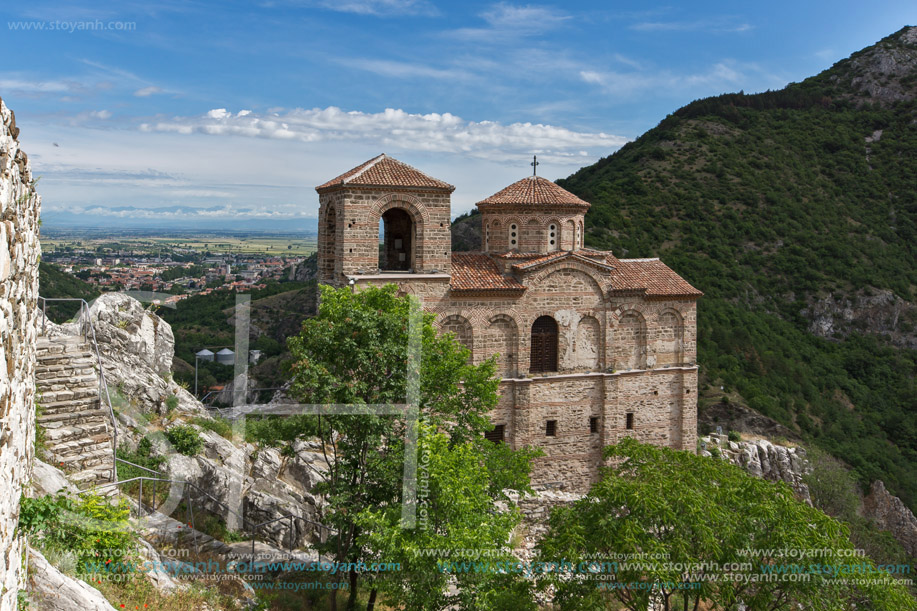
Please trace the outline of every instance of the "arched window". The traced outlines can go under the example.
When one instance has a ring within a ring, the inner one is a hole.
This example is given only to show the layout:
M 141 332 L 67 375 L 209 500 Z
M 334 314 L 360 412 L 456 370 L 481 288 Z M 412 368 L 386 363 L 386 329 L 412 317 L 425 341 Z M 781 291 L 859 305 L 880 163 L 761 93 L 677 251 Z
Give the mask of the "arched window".
M 509 250 L 516 249 L 518 244 L 518 225 L 514 223 L 509 226 Z
M 557 225 L 553 223 L 548 226 L 548 251 L 554 251 L 559 249 L 557 231 Z
M 530 372 L 552 372 L 557 371 L 558 351 L 558 326 L 555 320 L 549 316 L 541 316 L 533 322 L 531 333 L 531 345 Z
M 487 223 L 485 227 L 484 236 L 484 252 L 489 251 L 490 235 L 490 223 Z
M 414 221 L 408 212 L 399 208 L 393 208 L 382 214 L 380 221 L 382 237 L 382 245 L 379 258 L 379 269 L 384 270 L 396 270 L 405 271 L 413 268 L 413 255 Z
M 581 226 L 577 224 L 576 228 L 573 248 L 575 250 L 581 247 Z

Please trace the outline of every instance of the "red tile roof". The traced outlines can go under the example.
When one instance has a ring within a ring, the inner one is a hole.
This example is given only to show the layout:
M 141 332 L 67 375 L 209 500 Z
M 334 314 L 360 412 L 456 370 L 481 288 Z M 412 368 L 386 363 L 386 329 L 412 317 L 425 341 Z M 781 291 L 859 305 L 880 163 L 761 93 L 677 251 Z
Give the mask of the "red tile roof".
M 611 275 L 612 279 L 612 291 L 630 292 L 634 291 L 642 293 L 649 297 L 685 297 L 698 298 L 704 294 L 695 288 L 657 258 L 651 259 L 619 259 L 613 264 L 615 268 Z
M 454 186 L 429 176 L 413 167 L 385 154 L 382 154 L 317 187 L 318 192 L 335 187 L 352 186 L 410 187 L 454 191 Z
M 496 262 L 489 255 L 476 253 L 452 253 L 452 266 L 451 287 L 452 291 L 510 291 L 522 293 L 526 287 L 513 278 L 502 274 Z
M 479 202 L 478 205 L 497 204 L 552 205 L 575 205 L 588 207 L 590 204 L 543 177 L 531 176 L 516 182 L 493 195 Z

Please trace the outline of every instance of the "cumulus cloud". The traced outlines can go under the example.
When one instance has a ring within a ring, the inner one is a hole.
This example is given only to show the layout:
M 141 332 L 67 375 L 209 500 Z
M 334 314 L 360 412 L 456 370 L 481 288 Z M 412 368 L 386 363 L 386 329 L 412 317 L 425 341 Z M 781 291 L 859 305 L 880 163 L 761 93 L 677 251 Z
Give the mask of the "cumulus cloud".
M 388 109 L 379 113 L 348 111 L 335 107 L 296 109 L 280 114 L 233 113 L 225 108 L 214 109 L 199 117 L 178 117 L 140 125 L 141 131 L 186 134 L 200 133 L 216 136 L 235 136 L 299 141 L 309 143 L 350 141 L 366 145 L 371 143 L 381 148 L 457 154 L 496 160 L 518 159 L 519 155 L 537 153 L 546 159 L 566 164 L 582 165 L 590 150 L 604 154 L 625 144 L 627 138 L 600 132 L 581 132 L 553 125 L 526 123 L 503 124 L 491 121 L 468 121 L 449 113 L 412 114 L 399 109 Z
M 148 86 L 139 89 L 135 91 L 133 95 L 137 97 L 148 97 L 154 94 L 162 93 L 163 91 L 161 87 L 155 86 Z

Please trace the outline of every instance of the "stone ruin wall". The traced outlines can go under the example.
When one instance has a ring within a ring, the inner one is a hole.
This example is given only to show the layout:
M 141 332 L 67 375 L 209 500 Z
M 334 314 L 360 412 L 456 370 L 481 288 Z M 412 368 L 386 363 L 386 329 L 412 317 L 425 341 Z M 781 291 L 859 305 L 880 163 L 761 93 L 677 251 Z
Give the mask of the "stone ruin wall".
M 39 236 L 40 197 L 35 192 L 27 155 L 20 149 L 14 115 L 0 99 L 0 247 L 0 384 L 0 513 L 0 611 L 11 611 L 17 608 L 17 592 L 25 577 L 21 573 L 23 542 L 16 538 L 20 495 L 29 482 L 34 449 L 35 392 L 34 387 L 35 352 L 37 329 L 38 264 L 40 255 Z

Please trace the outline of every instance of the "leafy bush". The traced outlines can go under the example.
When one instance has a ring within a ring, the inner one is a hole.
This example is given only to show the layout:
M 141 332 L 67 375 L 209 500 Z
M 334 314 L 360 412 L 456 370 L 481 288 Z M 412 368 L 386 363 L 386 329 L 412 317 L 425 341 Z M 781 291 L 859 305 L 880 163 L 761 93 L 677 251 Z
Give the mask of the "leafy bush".
M 172 427 L 165 432 L 165 436 L 175 449 L 180 453 L 187 456 L 193 456 L 199 453 L 203 447 L 203 440 L 196 429 L 189 425 L 181 424 Z
M 51 550 L 58 553 L 70 552 L 76 555 L 81 569 L 86 563 L 104 562 L 120 552 L 122 557 L 133 555 L 136 547 L 136 536 L 128 524 L 129 506 L 125 498 L 113 505 L 108 498 L 88 493 L 81 493 L 78 498 L 71 498 L 63 495 L 34 498 L 22 497 L 18 529 L 42 549 Z
M 212 431 L 225 438 L 231 440 L 233 437 L 233 430 L 232 425 L 229 420 L 219 417 L 214 418 L 204 417 L 195 417 L 193 420 L 194 423 L 204 429 Z
M 160 456 L 152 456 L 152 442 L 149 437 L 144 437 L 139 442 L 136 450 L 132 450 L 127 446 L 122 444 L 117 450 L 116 454 L 118 458 L 158 472 L 160 466 L 165 462 L 165 458 Z M 141 469 L 122 463 L 118 463 L 117 468 L 118 480 L 124 480 L 142 476 L 149 476 L 151 474 Z
M 178 397 L 175 395 L 170 395 L 165 402 L 167 409 L 170 413 L 178 407 L 179 401 Z
M 742 438 L 740 433 L 736 431 L 729 431 L 727 437 L 728 435 L 728 440 L 732 442 L 739 442 L 743 439 Z

